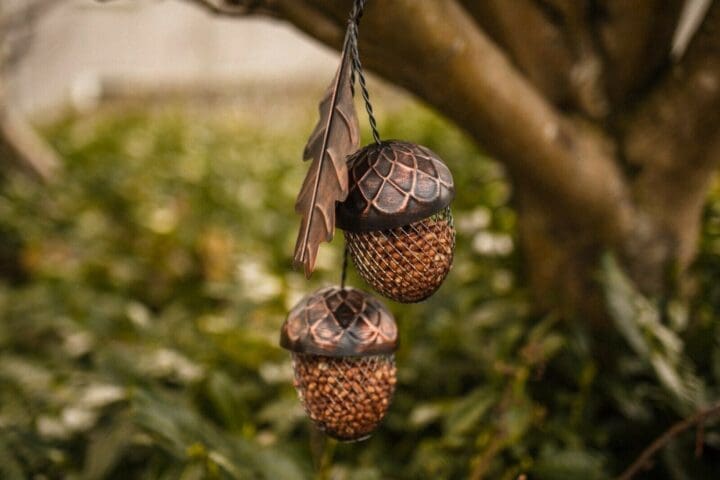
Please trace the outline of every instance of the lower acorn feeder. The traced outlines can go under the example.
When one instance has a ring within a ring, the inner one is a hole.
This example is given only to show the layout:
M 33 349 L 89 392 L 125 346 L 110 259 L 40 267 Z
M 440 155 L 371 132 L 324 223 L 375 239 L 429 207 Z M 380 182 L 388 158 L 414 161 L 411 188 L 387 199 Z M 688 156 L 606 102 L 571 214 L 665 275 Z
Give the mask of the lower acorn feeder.
M 328 287 L 306 297 L 293 308 L 282 327 L 280 345 L 293 353 L 294 385 L 306 412 L 320 430 L 341 441 L 356 441 L 368 438 L 385 416 L 391 402 L 396 382 L 396 371 L 394 356 L 398 341 L 397 328 L 392 314 L 375 298 L 355 288 Z
M 347 199 L 336 207 L 337 225 L 344 230 L 349 253 L 361 277 L 377 291 L 388 298 L 405 303 L 419 302 L 431 296 L 440 286 L 451 268 L 455 242 L 455 231 L 449 206 L 454 196 L 454 184 L 450 171 L 435 153 L 424 147 L 412 143 L 390 140 L 367 146 L 348 158 L 349 192 Z

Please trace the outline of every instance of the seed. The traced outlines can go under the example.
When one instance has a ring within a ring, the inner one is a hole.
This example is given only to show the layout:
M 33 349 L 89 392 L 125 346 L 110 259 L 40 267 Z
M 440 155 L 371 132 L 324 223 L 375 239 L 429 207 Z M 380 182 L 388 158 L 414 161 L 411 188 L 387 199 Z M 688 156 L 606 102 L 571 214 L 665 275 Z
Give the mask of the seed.
M 424 300 L 437 290 L 444 280 L 452 264 L 455 235 L 449 208 L 436 216 L 419 221 L 410 225 L 390 230 L 362 233 L 344 232 L 351 256 L 362 278 L 376 290 L 386 296 L 400 302 L 409 303 Z
M 364 357 L 325 357 L 303 354 L 294 354 L 295 380 L 300 398 L 309 417 L 326 433 L 341 440 L 355 440 L 369 435 L 378 425 L 386 412 L 395 389 L 394 376 L 395 369 L 393 355 L 380 355 Z M 326 365 L 325 369 L 314 368 L 320 361 Z M 337 382 L 336 378 L 356 379 L 346 382 Z M 307 396 L 312 387 L 314 397 Z M 317 385 L 324 385 L 319 390 Z

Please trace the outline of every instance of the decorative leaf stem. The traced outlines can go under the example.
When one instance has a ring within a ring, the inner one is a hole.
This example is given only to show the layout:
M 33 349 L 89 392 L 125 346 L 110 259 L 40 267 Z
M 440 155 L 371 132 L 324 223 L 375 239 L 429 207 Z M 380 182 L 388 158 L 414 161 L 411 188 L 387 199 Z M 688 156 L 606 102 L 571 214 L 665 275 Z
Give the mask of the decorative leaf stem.
M 303 216 L 294 254 L 294 266 L 304 265 L 305 276 L 309 277 L 314 269 L 319 245 L 322 241 L 329 241 L 333 238 L 335 226 L 335 203 L 346 199 L 348 192 L 348 177 L 345 157 L 358 149 L 360 136 L 358 120 L 353 101 L 352 82 L 352 45 L 351 36 L 347 34 L 345 41 L 338 70 L 319 106 L 320 118 L 306 145 L 303 156 L 305 160 L 313 159 L 295 205 L 295 211 Z

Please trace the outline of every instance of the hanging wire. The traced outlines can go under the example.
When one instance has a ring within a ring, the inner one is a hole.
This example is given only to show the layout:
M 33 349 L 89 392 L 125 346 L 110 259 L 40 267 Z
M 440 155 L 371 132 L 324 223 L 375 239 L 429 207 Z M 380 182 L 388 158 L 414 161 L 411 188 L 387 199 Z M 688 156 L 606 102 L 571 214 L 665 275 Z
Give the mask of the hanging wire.
M 353 6 L 348 23 L 347 41 L 349 42 L 350 51 L 352 58 L 351 87 L 353 94 L 355 93 L 355 79 L 358 78 L 364 103 L 375 144 L 379 144 L 381 140 L 373 110 L 359 53 L 358 45 L 359 27 L 360 20 L 364 11 L 366 0 L 355 0 Z M 341 275 L 341 288 L 344 289 L 346 284 L 349 249 L 346 241 L 344 248 Z
M 374 141 L 378 144 L 381 142 L 373 110 L 359 53 L 358 47 L 359 23 L 364 11 L 366 0 L 355 0 L 348 24 L 348 31 L 352 60 L 352 76 L 351 83 L 354 91 L 355 76 L 357 75 L 361 89 L 361 92 L 367 113 Z
M 341 289 L 345 289 L 347 273 L 348 262 L 349 248 L 346 240 L 345 242 L 343 256 L 343 260 L 341 274 Z

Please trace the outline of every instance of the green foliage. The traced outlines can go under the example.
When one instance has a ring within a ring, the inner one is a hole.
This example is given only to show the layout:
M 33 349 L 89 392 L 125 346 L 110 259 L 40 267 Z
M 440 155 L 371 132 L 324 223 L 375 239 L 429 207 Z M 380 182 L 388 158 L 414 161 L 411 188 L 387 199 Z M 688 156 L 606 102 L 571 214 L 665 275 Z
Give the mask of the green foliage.
M 298 221 L 292 207 L 306 166 L 298 159 L 314 115 L 308 113 L 301 125 L 287 125 L 227 110 L 169 107 L 148 109 L 108 109 L 83 117 L 69 117 L 48 129 L 47 135 L 66 161 L 63 180 L 48 186 L 34 184 L 20 176 L 8 175 L 0 190 L 0 478 L 139 479 L 261 478 L 287 480 L 313 477 L 309 427 L 292 387 L 289 357 L 276 343 L 285 312 L 306 293 L 338 279 L 342 241 L 321 248 L 317 272 L 309 282 L 289 264 Z M 332 478 L 352 480 L 390 478 L 515 478 L 523 472 L 533 479 L 602 479 L 620 471 L 648 441 L 681 416 L 719 396 L 720 352 L 717 312 L 720 305 L 720 195 L 714 195 L 707 209 L 701 259 L 697 266 L 699 300 L 687 309 L 673 303 L 661 311 L 653 301 L 641 297 L 608 256 L 600 273 L 618 329 L 597 335 L 576 323 L 531 314 L 523 287 L 521 262 L 515 250 L 515 216 L 502 170 L 440 119 L 421 107 L 408 107 L 381 118 L 385 137 L 416 140 L 441 154 L 455 173 L 459 193 L 453 207 L 459 233 L 455 266 L 445 285 L 429 302 L 405 307 L 387 302 L 399 320 L 403 345 L 398 353 L 399 381 L 395 402 L 382 428 L 366 443 L 337 445 L 330 470 Z M 709 428 L 704 459 L 692 459 L 692 435 L 684 436 L 664 452 L 652 478 L 699 478 L 718 467 L 719 436 Z M 364 286 L 351 272 L 350 284 Z

